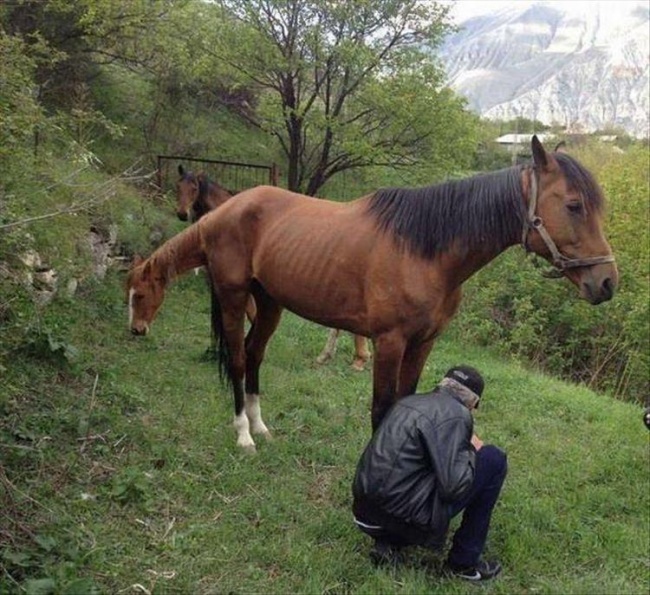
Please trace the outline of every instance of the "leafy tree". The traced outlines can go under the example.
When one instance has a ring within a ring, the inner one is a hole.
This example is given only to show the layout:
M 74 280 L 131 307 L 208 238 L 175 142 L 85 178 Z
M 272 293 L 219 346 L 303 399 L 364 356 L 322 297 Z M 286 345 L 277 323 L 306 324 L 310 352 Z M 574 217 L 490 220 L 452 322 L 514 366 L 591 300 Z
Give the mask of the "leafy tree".
M 232 89 L 254 89 L 256 103 L 241 111 L 249 121 L 277 138 L 287 161 L 287 187 L 313 195 L 335 174 L 354 168 L 373 166 L 406 167 L 426 160 L 430 171 L 443 175 L 467 161 L 472 148 L 475 119 L 465 112 L 463 101 L 444 88 L 444 74 L 433 52 L 452 27 L 447 20 L 448 6 L 416 0 L 382 0 L 346 2 L 335 0 L 222 0 L 217 13 L 203 22 L 203 54 L 211 59 L 196 65 L 205 77 L 218 77 L 229 82 Z

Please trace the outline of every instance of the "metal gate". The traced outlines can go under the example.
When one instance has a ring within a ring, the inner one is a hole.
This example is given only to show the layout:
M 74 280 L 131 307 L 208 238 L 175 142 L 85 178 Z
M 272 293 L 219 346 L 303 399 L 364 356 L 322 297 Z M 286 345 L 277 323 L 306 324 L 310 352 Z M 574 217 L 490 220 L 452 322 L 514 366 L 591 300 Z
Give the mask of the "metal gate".
M 162 194 L 174 189 L 176 181 L 179 176 L 177 166 L 181 165 L 187 170 L 196 172 L 201 171 L 205 172 L 209 178 L 213 180 L 233 194 L 258 185 L 268 184 L 277 186 L 279 174 L 276 164 L 267 165 L 206 159 L 182 156 L 157 155 L 157 182 L 159 190 Z

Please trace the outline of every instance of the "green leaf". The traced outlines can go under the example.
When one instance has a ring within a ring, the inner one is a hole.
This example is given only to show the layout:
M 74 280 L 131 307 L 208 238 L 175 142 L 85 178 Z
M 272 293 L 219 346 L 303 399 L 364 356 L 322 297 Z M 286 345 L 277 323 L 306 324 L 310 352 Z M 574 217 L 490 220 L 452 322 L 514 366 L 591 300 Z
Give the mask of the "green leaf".
M 85 578 L 77 579 L 67 584 L 62 590 L 62 595 L 94 595 L 100 592 L 95 582 L 91 579 Z
M 29 580 L 24 583 L 24 588 L 27 595 L 48 595 L 56 591 L 56 583 L 54 579 L 50 578 L 44 578 L 42 579 L 35 579 Z
M 50 552 L 55 549 L 57 543 L 55 539 L 50 536 L 46 535 L 37 535 L 35 538 L 36 543 L 45 551 Z

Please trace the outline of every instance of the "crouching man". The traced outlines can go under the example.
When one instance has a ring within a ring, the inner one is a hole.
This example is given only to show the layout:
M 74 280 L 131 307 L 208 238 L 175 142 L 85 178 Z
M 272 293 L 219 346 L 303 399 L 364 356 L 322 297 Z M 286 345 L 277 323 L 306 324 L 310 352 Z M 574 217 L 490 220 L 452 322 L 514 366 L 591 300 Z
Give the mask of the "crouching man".
M 483 581 L 494 577 L 502 570 L 499 562 L 485 560 L 481 557 L 487 538 L 491 516 L 507 473 L 507 460 L 504 452 L 492 445 L 486 445 L 473 433 L 473 414 L 479 404 L 485 383 L 479 372 L 470 366 L 458 366 L 450 369 L 437 387 L 430 393 L 407 396 L 399 400 L 386 415 L 365 449 L 358 464 L 353 484 L 353 511 L 357 526 L 375 540 L 370 556 L 375 564 L 397 563 L 401 560 L 400 548 L 413 545 L 439 550 L 444 546 L 451 518 L 463 511 L 462 521 L 454 535 L 445 565 L 445 573 L 471 581 Z

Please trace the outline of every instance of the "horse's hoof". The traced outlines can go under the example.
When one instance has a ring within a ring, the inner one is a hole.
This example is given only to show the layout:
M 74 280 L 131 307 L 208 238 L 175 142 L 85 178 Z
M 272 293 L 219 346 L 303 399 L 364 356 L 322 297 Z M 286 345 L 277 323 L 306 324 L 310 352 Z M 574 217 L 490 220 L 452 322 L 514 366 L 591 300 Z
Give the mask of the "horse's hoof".
M 330 359 L 331 359 L 331 356 L 327 355 L 321 355 L 316 358 L 316 363 L 320 365 L 324 364 L 325 363 Z
M 255 455 L 256 453 L 256 446 L 253 444 L 249 445 L 242 446 L 242 448 L 243 452 L 248 455 Z
M 351 365 L 352 368 L 356 371 L 357 371 L 361 372 L 365 370 L 365 362 L 360 360 L 355 360 Z
M 261 433 L 265 440 L 272 442 L 274 439 L 273 435 L 268 431 L 264 432 Z

